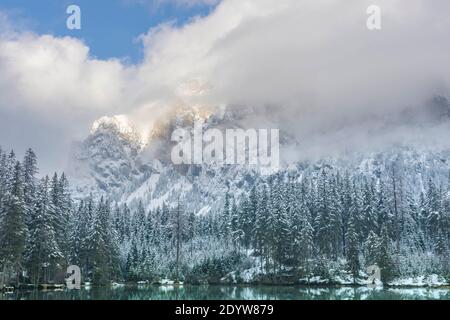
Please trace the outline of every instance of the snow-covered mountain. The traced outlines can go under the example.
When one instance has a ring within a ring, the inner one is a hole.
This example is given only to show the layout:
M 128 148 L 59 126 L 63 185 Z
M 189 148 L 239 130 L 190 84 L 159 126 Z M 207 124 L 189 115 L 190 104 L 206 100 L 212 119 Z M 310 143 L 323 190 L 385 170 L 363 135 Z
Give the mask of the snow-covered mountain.
M 152 168 L 139 160 L 139 155 L 142 151 L 144 147 L 144 140 L 128 121 L 125 116 L 116 116 L 112 117 L 104 117 L 94 122 L 89 136 L 82 142 L 78 143 L 74 143 L 69 160 L 68 175 L 74 178 L 74 183 L 78 194 L 99 193 L 114 193 L 130 182 L 143 177 L 147 177 L 152 172 Z
M 187 209 L 200 215 L 218 211 L 223 207 L 224 197 L 228 189 L 238 199 L 240 194 L 248 192 L 253 184 L 261 178 L 256 169 L 243 166 L 230 166 L 216 167 L 208 165 L 189 165 L 174 166 L 169 159 L 172 145 L 170 138 L 173 131 L 176 127 L 191 128 L 194 121 L 199 118 L 206 120 L 206 127 L 229 128 L 242 127 L 252 113 L 250 109 L 221 110 L 214 112 L 205 109 L 186 108 L 177 110 L 171 116 L 157 123 L 148 134 L 139 133 L 125 116 L 103 117 L 95 122 L 89 135 L 83 142 L 74 144 L 68 172 L 75 190 L 76 197 L 84 197 L 90 192 L 105 195 L 115 201 L 126 203 L 132 208 L 142 201 L 147 210 L 160 206 L 165 202 L 173 205 L 181 197 Z M 313 160 L 303 159 L 284 163 L 280 174 L 300 178 L 304 172 L 319 173 L 323 167 L 378 177 L 388 170 L 391 163 L 399 164 L 398 168 L 406 173 L 407 181 L 403 182 L 414 188 L 424 189 L 430 174 L 435 181 L 447 182 L 450 165 L 450 149 L 443 147 L 426 145 L 421 147 L 404 145 L 388 145 L 381 149 L 349 152 Z M 298 141 L 287 134 L 281 134 L 281 148 L 289 150 L 300 148 Z
M 91 132 L 84 141 L 74 144 L 69 162 L 68 174 L 71 178 L 76 197 L 81 198 L 91 193 L 95 195 L 105 195 L 110 198 L 134 207 L 141 199 L 149 210 L 165 203 L 174 203 L 178 198 L 189 199 L 188 207 L 200 214 L 208 212 L 221 206 L 221 199 L 227 189 L 227 181 L 232 181 L 238 190 L 251 184 L 255 174 L 250 171 L 242 170 L 237 167 L 215 168 L 204 166 L 175 166 L 171 164 L 170 159 L 171 144 L 170 139 L 171 132 L 177 127 L 188 127 L 199 117 L 208 117 L 209 121 L 217 121 L 212 117 L 205 115 L 205 110 L 183 110 L 175 115 L 170 121 L 159 122 L 149 134 L 150 140 L 146 143 L 144 138 L 129 122 L 124 116 L 104 117 L 94 122 Z

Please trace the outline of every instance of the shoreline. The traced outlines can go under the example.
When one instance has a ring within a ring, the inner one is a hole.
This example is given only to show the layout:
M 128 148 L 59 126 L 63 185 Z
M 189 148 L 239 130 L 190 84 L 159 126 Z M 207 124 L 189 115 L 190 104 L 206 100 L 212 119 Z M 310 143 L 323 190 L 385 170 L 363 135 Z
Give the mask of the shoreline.
M 172 284 L 157 284 L 153 283 L 139 284 L 134 282 L 132 283 L 115 283 L 108 285 L 82 285 L 80 290 L 100 289 L 129 288 L 138 288 L 147 287 L 160 288 L 205 287 L 225 287 L 256 288 L 260 287 L 301 288 L 330 289 L 335 289 L 348 288 L 359 289 L 364 288 L 376 290 L 379 289 L 441 289 L 450 290 L 450 284 L 440 285 L 423 285 L 419 286 L 409 285 L 378 285 L 374 287 L 370 287 L 367 285 L 335 284 L 278 284 L 260 283 L 256 284 L 246 283 L 217 283 L 195 284 L 190 283 Z M 22 286 L 17 289 L 13 287 L 0 288 L 0 293 L 12 293 L 18 291 L 26 292 L 29 291 L 39 291 L 43 292 L 54 291 L 62 291 L 66 290 L 66 286 L 62 284 L 48 285 L 50 284 L 40 284 L 36 287 L 31 285 Z

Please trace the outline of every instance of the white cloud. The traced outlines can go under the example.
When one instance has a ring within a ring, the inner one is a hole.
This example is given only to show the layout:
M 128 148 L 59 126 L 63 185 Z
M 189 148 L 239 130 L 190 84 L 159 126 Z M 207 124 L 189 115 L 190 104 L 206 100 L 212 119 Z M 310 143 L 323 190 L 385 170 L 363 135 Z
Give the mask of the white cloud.
M 0 128 L 1 144 L 5 147 L 13 147 L 19 152 L 30 146 L 36 149 L 42 156 L 45 168 L 52 166 L 62 168 L 65 155 L 73 138 L 81 138 L 87 132 L 88 124 L 94 118 L 120 109 L 124 100 L 124 92 L 130 70 L 126 69 L 119 60 L 102 61 L 89 57 L 89 49 L 81 41 L 71 38 L 57 38 L 48 35 L 40 36 L 30 33 L 9 34 L 0 36 Z
M 158 26 L 140 37 L 145 51 L 145 58 L 142 64 L 133 66 L 125 65 L 119 60 L 98 61 L 89 56 L 89 48 L 79 40 L 22 33 L 0 39 L 0 113 L 9 114 L 29 113 L 31 118 L 38 117 L 44 125 L 56 127 L 50 121 L 60 121 L 65 131 L 80 134 L 98 115 L 119 113 L 138 114 L 141 120 L 149 122 L 166 106 L 183 101 L 188 104 L 239 104 L 260 107 L 272 106 L 278 111 L 271 114 L 271 119 L 283 121 L 283 129 L 295 132 L 301 139 L 328 132 L 343 132 L 343 128 L 358 127 L 361 131 L 376 118 L 392 118 L 406 107 L 418 107 L 434 93 L 449 94 L 450 69 L 449 58 L 450 50 L 450 21 L 447 16 L 450 8 L 450 2 L 443 0 L 380 0 L 376 1 L 356 0 L 223 0 L 208 17 L 197 18 L 181 28 L 169 23 Z M 366 27 L 366 8 L 375 3 L 382 7 L 382 31 L 369 31 Z M 180 4 L 193 4 L 188 0 L 178 0 Z
M 0 80 L 2 94 L 0 98 L 2 106 L 14 108 L 20 105 L 26 108 L 44 112 L 49 111 L 53 113 L 59 109 L 71 112 L 84 112 L 89 110 L 114 108 L 125 81 L 125 70 L 119 60 L 102 61 L 89 58 L 89 50 L 81 41 L 71 38 L 56 38 L 47 35 L 39 36 L 32 34 L 23 34 L 15 38 L 0 40 Z

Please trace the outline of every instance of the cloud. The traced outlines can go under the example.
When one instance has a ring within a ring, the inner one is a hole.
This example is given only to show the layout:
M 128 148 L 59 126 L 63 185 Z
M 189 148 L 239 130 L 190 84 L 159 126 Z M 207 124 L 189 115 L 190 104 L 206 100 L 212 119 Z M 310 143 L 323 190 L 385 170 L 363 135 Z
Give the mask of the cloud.
M 47 35 L 39 36 L 32 34 L 23 34 L 15 38 L 2 40 L 0 44 L 1 91 L 7 94 L 0 97 L 2 106 L 12 108 L 22 105 L 26 108 L 42 112 L 59 112 L 56 110 L 78 112 L 115 107 L 125 79 L 125 70 L 119 60 L 111 60 L 105 61 L 89 58 L 89 50 L 81 41 L 71 38 L 56 38 Z
M 261 113 L 271 112 L 268 117 L 289 133 L 297 137 L 305 148 L 311 148 L 309 141 L 315 141 L 314 149 L 320 149 L 324 152 L 330 151 L 329 143 L 335 148 L 356 148 L 372 143 L 375 136 L 385 140 L 406 141 L 405 130 L 392 136 L 385 132 L 387 119 L 400 125 L 403 113 L 409 109 L 422 109 L 434 94 L 449 95 L 449 66 L 447 62 L 450 46 L 444 39 L 450 34 L 450 23 L 445 15 L 450 6 L 446 1 L 427 2 L 423 0 L 403 1 L 376 1 L 382 9 L 382 31 L 370 31 L 366 28 L 367 8 L 373 1 L 350 0 L 345 2 L 328 0 L 314 1 L 255 1 L 229 0 L 221 3 L 211 15 L 179 28 L 171 24 L 160 25 L 141 37 L 145 48 L 146 58 L 139 71 L 140 83 L 144 89 L 140 96 L 143 102 L 160 93 L 169 96 L 179 85 L 193 80 L 211 89 L 199 95 L 188 95 L 177 97 L 189 104 L 201 103 L 219 105 L 251 106 Z M 413 140 L 417 130 L 413 130 L 409 140 Z M 340 137 L 340 144 L 335 140 Z
M 158 85 L 167 85 L 167 89 L 176 84 L 195 79 L 208 85 L 212 90 L 197 99 L 185 97 L 191 104 L 200 101 L 218 104 L 233 104 L 256 107 L 265 112 L 271 106 L 271 118 L 278 118 L 284 130 L 290 130 L 302 141 L 328 133 L 331 141 L 335 133 L 358 126 L 359 131 L 370 132 L 375 122 L 398 117 L 408 108 L 422 108 L 432 95 L 438 93 L 447 95 L 449 91 L 449 66 L 447 62 L 450 46 L 444 39 L 450 34 L 450 22 L 445 16 L 450 4 L 445 1 L 428 2 L 423 0 L 403 1 L 375 1 L 382 9 L 382 31 L 369 31 L 366 27 L 366 9 L 373 1 L 352 0 L 348 1 L 253 1 L 229 0 L 220 4 L 213 14 L 181 28 L 164 25 L 150 31 L 143 39 L 147 54 L 145 63 L 141 68 L 142 73 L 157 75 Z M 155 78 L 150 77 L 145 79 L 151 87 Z
M 90 57 L 88 47 L 81 41 L 71 38 L 61 38 L 24 33 L 0 39 L 0 113 L 12 115 L 27 114 L 29 118 L 53 128 L 63 127 L 67 139 L 83 131 L 98 115 L 126 113 L 144 123 L 150 123 L 169 106 L 179 104 L 251 106 L 256 114 L 270 112 L 270 120 L 300 140 L 306 148 L 314 141 L 314 148 L 327 151 L 330 143 L 337 148 L 337 136 L 344 149 L 366 144 L 372 132 L 385 130 L 385 123 L 400 121 L 406 109 L 421 109 L 433 94 L 449 95 L 450 66 L 448 62 L 450 43 L 446 40 L 450 34 L 449 1 L 406 0 L 367 0 L 223 0 L 207 17 L 198 17 L 183 26 L 167 23 L 155 27 L 140 37 L 145 53 L 144 61 L 138 65 L 126 65 L 118 59 L 98 60 Z M 366 28 L 367 6 L 378 4 L 382 10 L 382 30 L 370 31 Z M 405 129 L 395 137 L 405 139 Z M 195 3 L 181 0 L 180 5 Z M 390 134 L 383 133 L 382 142 Z M 57 121 L 62 124 L 56 125 L 50 121 Z M 362 139 L 345 139 L 350 136 Z
M 62 156 L 68 149 L 72 140 L 86 134 L 89 122 L 94 118 L 120 109 L 124 100 L 123 95 L 129 72 L 119 60 L 97 60 L 89 56 L 89 48 L 80 41 L 69 37 L 59 38 L 47 35 L 40 36 L 32 33 L 22 32 L 0 35 L 0 127 L 1 145 L 20 151 L 28 147 L 33 147 L 42 155 L 44 166 L 62 168 L 64 160 Z

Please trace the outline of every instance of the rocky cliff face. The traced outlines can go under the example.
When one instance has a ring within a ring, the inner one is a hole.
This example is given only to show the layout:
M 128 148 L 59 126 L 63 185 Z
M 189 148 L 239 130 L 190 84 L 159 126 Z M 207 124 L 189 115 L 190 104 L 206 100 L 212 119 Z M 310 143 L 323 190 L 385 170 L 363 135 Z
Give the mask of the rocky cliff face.
M 194 120 L 200 117 L 206 121 L 206 126 L 222 127 L 240 127 L 249 113 L 241 112 L 215 113 L 184 109 L 174 114 L 172 118 L 159 122 L 145 139 L 124 116 L 104 117 L 94 123 L 90 134 L 84 141 L 74 145 L 68 172 L 78 198 L 86 196 L 91 192 L 97 195 L 103 195 L 134 208 L 141 200 L 148 210 L 166 203 L 173 206 L 181 197 L 188 208 L 200 215 L 221 211 L 227 189 L 239 199 L 239 194 L 248 192 L 254 183 L 262 178 L 254 168 L 236 165 L 219 167 L 208 165 L 190 165 L 174 166 L 170 160 L 171 145 L 170 136 L 176 127 L 191 128 Z M 370 175 L 376 179 L 387 172 L 394 162 L 405 177 L 404 183 L 413 188 L 422 188 L 430 177 L 443 183 L 447 182 L 450 165 L 450 149 L 443 147 L 425 145 L 421 147 L 402 145 L 387 145 L 382 150 L 358 152 L 354 151 L 321 158 L 320 160 L 302 160 L 285 162 L 279 174 L 300 179 L 304 172 L 318 174 L 324 168 Z M 290 150 L 298 148 L 296 140 L 286 135 L 281 135 L 282 147 Z M 445 101 L 438 101 L 440 112 Z

